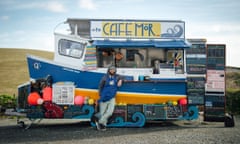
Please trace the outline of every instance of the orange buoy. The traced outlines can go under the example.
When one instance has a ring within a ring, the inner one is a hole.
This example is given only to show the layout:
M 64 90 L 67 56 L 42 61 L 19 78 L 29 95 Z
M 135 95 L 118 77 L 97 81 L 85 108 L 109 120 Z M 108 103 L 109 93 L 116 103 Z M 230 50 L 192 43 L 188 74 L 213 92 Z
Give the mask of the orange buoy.
M 38 101 L 40 97 L 41 98 L 39 94 L 37 92 L 33 92 L 29 94 L 28 99 L 28 104 L 31 105 L 38 105 Z
M 52 101 L 52 88 L 48 86 L 49 87 L 45 87 L 43 90 L 43 100 L 46 101 Z

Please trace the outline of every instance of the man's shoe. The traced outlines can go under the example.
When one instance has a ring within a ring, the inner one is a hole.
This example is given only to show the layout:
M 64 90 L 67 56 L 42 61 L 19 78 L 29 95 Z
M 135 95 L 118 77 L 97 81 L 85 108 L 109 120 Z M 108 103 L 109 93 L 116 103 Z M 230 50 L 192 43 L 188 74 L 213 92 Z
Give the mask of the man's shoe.
M 106 126 L 102 124 L 99 124 L 101 132 L 102 131 L 106 131 Z

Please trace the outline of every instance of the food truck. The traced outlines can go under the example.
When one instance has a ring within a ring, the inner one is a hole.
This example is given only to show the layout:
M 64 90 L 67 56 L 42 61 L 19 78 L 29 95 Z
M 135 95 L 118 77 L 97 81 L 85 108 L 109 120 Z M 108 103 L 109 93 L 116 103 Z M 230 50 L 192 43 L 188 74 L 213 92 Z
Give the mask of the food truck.
M 147 121 L 193 120 L 198 118 L 199 109 L 197 104 L 191 104 L 193 99 L 188 99 L 188 85 L 187 60 L 186 51 L 193 46 L 185 37 L 185 22 L 180 20 L 153 20 L 113 19 L 70 19 L 65 20 L 68 25 L 71 32 L 67 34 L 59 33 L 54 33 L 55 41 L 54 59 L 51 60 L 31 55 L 27 55 L 27 59 L 30 81 L 18 87 L 18 111 L 26 114 L 27 118 L 33 121 L 37 119 L 88 119 L 94 127 L 94 123 L 90 120 L 97 110 L 95 103 L 99 100 L 98 87 L 101 78 L 106 74 L 108 67 L 113 65 L 117 68 L 117 72 L 123 79 L 123 84 L 118 90 L 116 97 L 116 104 L 114 112 L 108 123 L 107 127 L 143 127 Z M 22 121 L 18 120 L 20 124 L 25 125 Z M 206 69 L 202 70 L 206 73 Z

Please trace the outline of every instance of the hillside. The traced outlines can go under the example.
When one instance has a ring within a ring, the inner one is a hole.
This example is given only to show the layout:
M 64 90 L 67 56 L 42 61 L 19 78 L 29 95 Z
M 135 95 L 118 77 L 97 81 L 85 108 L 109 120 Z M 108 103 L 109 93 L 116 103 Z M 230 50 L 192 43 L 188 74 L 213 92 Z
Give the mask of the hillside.
M 27 69 L 26 55 L 29 54 L 40 56 L 46 58 L 53 59 L 53 53 L 51 52 L 34 50 L 26 49 L 10 49 L 0 48 L 0 87 L 0 95 L 2 94 L 13 95 L 13 94 L 17 95 L 17 86 L 28 81 L 29 80 L 28 67 Z
M 237 90 L 240 90 L 240 69 L 238 68 L 232 69 L 234 68 L 227 68 L 226 77 L 227 78 L 226 83 L 227 90 L 235 90 L 233 91 Z
M 28 81 L 29 80 L 29 76 L 28 71 L 26 60 L 26 55 L 29 54 L 35 55 L 46 58 L 51 59 L 53 59 L 53 55 L 55 55 L 51 52 L 34 50 L 26 49 L 6 49 L 0 48 L 0 87 L 0 95 L 5 94 L 9 95 L 13 95 L 13 94 L 17 95 L 17 86 Z M 240 68 L 228 67 L 227 68 L 227 89 L 240 89 Z

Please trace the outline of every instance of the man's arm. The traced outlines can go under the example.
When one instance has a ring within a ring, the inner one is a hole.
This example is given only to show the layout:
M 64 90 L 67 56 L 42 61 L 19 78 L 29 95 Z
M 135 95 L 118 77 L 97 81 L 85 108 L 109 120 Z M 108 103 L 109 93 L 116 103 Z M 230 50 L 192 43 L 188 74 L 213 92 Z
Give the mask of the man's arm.
M 118 87 L 122 86 L 122 77 L 119 75 L 117 75 L 117 85 Z
M 104 76 L 103 76 L 99 84 L 98 90 L 99 92 L 99 95 L 102 90 L 105 84 L 106 79 L 106 75 Z

